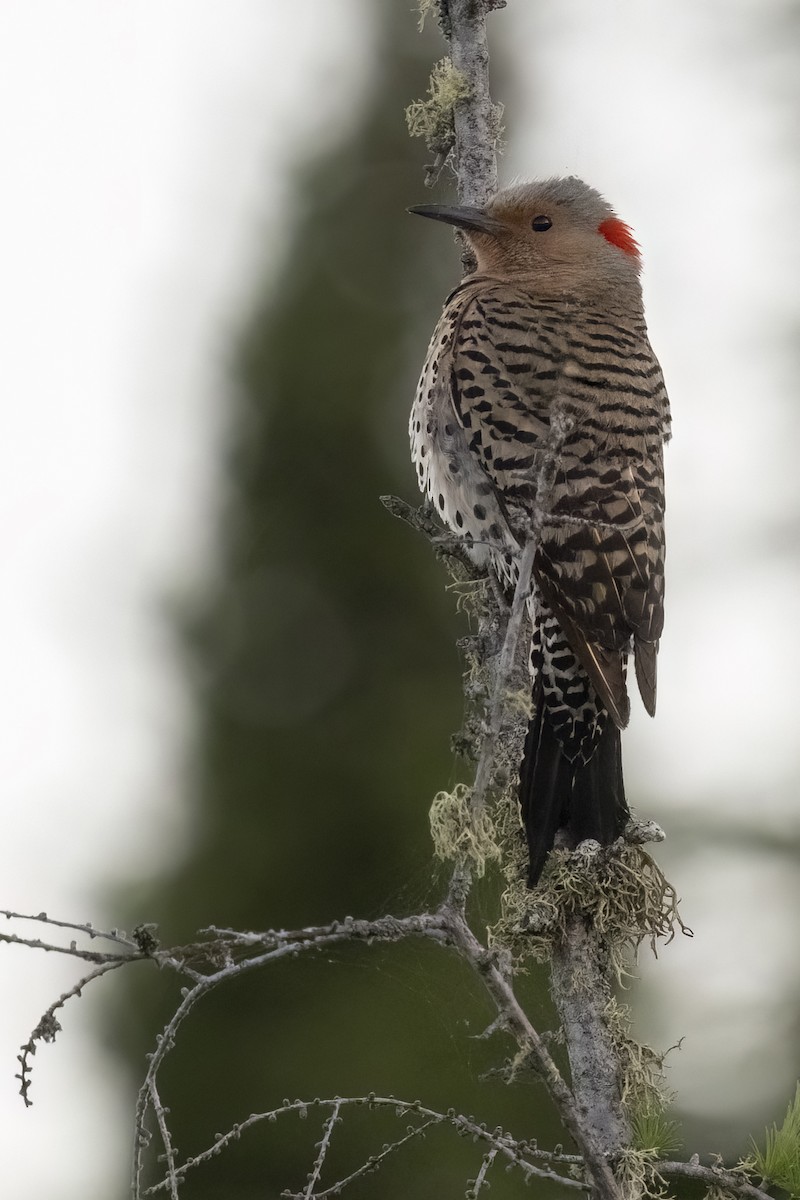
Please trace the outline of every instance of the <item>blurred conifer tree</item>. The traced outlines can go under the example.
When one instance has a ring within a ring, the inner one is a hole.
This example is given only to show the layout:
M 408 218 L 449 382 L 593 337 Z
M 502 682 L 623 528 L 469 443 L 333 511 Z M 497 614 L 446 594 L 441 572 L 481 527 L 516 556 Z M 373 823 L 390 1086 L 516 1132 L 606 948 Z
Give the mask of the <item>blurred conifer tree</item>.
M 431 326 L 459 270 L 458 254 L 443 233 L 405 215 L 405 206 L 423 200 L 423 147 L 406 134 L 403 107 L 425 91 L 431 65 L 444 51 L 433 22 L 420 39 L 410 3 L 385 0 L 370 14 L 377 28 L 374 70 L 356 124 L 297 177 L 279 278 L 268 277 L 232 364 L 238 408 L 228 466 L 231 499 L 226 516 L 218 588 L 189 642 L 199 710 L 192 846 L 155 890 L 128 900 L 131 919 L 157 919 L 164 944 L 180 943 L 206 924 L 261 929 L 420 909 L 440 896 L 432 862 L 426 812 L 434 792 L 455 778 L 449 740 L 461 717 L 460 666 L 453 642 L 464 631 L 428 545 L 385 513 L 378 495 L 395 490 L 415 501 L 416 489 L 407 451 L 407 413 Z M 184 1028 L 161 1082 L 180 1154 L 193 1154 L 239 1120 L 289 1097 L 383 1092 L 459 1110 L 556 1143 L 561 1135 L 540 1088 L 478 1079 L 510 1050 L 502 1040 L 474 1041 L 492 1015 L 473 978 L 435 947 L 405 945 L 388 949 L 351 947 L 328 960 L 291 961 L 237 981 L 205 999 Z M 262 1200 L 303 1185 L 320 1134 L 317 1116 L 258 1128 L 191 1178 L 185 1193 L 193 1200 Z M 480 1165 L 481 1151 L 440 1130 L 352 1188 L 353 1197 L 457 1196 Z M 150 975 L 118 994 L 114 1031 L 138 1080 L 157 1031 L 177 1004 L 173 981 Z M 366 1112 L 344 1123 L 329 1165 L 345 1173 L 401 1128 L 395 1120 Z M 523 1183 L 499 1170 L 493 1196 L 518 1195 Z

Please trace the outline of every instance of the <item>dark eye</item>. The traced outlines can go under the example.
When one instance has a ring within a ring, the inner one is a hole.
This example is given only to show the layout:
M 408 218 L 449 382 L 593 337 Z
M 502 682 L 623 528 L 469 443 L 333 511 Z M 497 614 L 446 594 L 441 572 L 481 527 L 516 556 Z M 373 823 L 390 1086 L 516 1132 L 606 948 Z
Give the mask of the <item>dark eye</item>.
M 537 232 L 543 232 L 549 230 L 552 225 L 552 221 L 547 215 L 538 215 L 533 218 L 531 222 L 532 229 Z

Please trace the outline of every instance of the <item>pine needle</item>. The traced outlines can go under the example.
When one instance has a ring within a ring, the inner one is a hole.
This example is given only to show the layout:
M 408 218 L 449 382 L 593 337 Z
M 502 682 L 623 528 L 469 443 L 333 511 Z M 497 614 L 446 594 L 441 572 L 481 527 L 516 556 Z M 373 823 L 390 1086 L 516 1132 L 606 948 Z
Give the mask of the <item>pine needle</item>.
M 764 1179 L 788 1192 L 792 1197 L 800 1197 L 800 1083 L 798 1083 L 794 1099 L 789 1105 L 784 1122 L 780 1128 L 775 1124 L 765 1130 L 765 1143 L 763 1152 L 754 1142 L 754 1155 L 757 1169 Z
M 631 1126 L 634 1145 L 638 1150 L 647 1152 L 657 1158 L 665 1158 L 680 1151 L 682 1145 L 679 1123 L 668 1118 L 661 1109 L 649 1105 L 631 1115 Z

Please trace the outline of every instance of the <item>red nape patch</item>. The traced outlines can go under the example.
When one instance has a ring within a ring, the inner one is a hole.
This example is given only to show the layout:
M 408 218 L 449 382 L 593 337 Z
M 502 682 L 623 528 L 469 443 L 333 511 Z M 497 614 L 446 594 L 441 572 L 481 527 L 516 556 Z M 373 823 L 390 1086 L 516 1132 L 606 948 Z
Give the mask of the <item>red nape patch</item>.
M 618 218 L 607 218 L 598 227 L 598 231 L 611 243 L 638 260 L 640 256 L 640 250 L 630 227 Z

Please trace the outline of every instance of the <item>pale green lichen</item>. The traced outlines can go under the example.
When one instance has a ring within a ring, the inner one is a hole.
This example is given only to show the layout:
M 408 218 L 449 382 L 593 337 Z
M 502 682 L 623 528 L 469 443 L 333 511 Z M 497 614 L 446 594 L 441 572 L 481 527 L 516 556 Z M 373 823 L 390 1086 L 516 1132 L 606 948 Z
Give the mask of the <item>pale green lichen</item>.
M 653 1154 L 649 1151 L 627 1146 L 620 1151 L 615 1160 L 614 1171 L 623 1200 L 658 1200 L 668 1194 L 668 1188 L 666 1183 L 653 1167 Z
M 632 1017 L 630 1009 L 612 996 L 606 1005 L 603 1016 L 616 1050 L 622 1079 L 621 1101 L 634 1133 L 634 1145 L 643 1150 L 657 1150 L 649 1139 L 659 1137 L 666 1142 L 677 1135 L 677 1126 L 673 1121 L 671 1133 L 668 1127 L 669 1123 L 663 1114 L 667 1104 L 673 1097 L 667 1090 L 663 1070 L 663 1057 L 647 1045 L 637 1042 L 631 1035 Z M 640 1128 L 641 1138 L 636 1135 L 636 1126 Z M 680 1141 L 670 1149 L 675 1151 L 680 1145 Z M 659 1152 L 666 1153 L 668 1149 L 664 1145 Z
M 526 722 L 530 721 L 533 715 L 533 710 L 532 693 L 530 687 L 511 692 L 508 692 L 505 697 L 506 703 L 506 711 L 519 714 Z
M 469 97 L 471 91 L 469 83 L 465 76 L 454 67 L 449 57 L 445 57 L 434 65 L 430 79 L 427 98 L 414 101 L 406 108 L 405 115 L 411 137 L 423 137 L 427 147 L 434 154 L 445 156 L 450 152 L 454 142 L 454 111 L 456 103 Z
M 547 960 L 553 940 L 563 937 L 570 918 L 578 913 L 590 919 L 595 930 L 608 944 L 614 969 L 619 979 L 629 973 L 627 963 L 643 941 L 648 940 L 655 953 L 657 938 L 672 939 L 677 927 L 686 931 L 679 915 L 676 893 L 652 858 L 640 846 L 619 843 L 609 848 L 598 848 L 597 852 L 553 850 L 541 879 L 534 892 L 525 887 L 524 873 L 506 870 L 508 885 L 501 899 L 501 917 L 493 931 L 494 938 L 501 944 L 513 944 L 515 954 L 529 954 L 540 960 Z M 516 864 L 524 855 L 515 856 Z
M 471 807 L 472 791 L 467 785 L 460 783 L 450 792 L 440 791 L 434 798 L 430 811 L 430 823 L 435 855 L 442 860 L 465 859 L 471 863 L 476 876 L 482 877 L 490 860 L 500 860 L 500 851 L 495 828 L 490 814 L 484 807 L 474 812 Z
M 417 0 L 416 9 L 419 15 L 418 24 L 418 29 L 420 33 L 424 30 L 425 21 L 430 11 L 434 4 L 435 0 Z
M 464 614 L 471 618 L 479 618 L 486 608 L 489 585 L 485 578 L 475 579 L 465 579 L 457 578 L 445 587 L 447 591 L 454 594 L 456 599 L 456 611 Z

